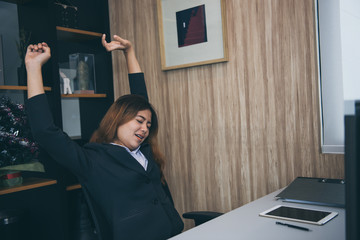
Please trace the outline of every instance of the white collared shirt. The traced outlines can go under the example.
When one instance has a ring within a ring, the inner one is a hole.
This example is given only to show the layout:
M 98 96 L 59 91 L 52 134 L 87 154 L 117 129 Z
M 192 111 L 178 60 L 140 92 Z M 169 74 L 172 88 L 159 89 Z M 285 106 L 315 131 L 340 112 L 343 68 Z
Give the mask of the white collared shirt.
M 145 170 L 147 169 L 148 161 L 145 156 L 144 156 L 140 150 L 141 145 L 136 149 L 132 151 L 131 151 L 126 147 L 125 146 L 114 143 L 110 143 L 113 145 L 119 146 L 125 148 L 129 154 L 135 158 Z

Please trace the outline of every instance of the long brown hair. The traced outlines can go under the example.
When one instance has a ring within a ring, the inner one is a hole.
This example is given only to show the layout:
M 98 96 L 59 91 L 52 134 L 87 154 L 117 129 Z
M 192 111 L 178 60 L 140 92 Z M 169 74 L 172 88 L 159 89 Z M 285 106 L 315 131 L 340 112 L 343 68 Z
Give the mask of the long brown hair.
M 144 97 L 137 95 L 129 94 L 118 98 L 111 106 L 100 123 L 99 127 L 93 134 L 89 142 L 102 143 L 109 143 L 113 142 L 117 137 L 117 130 L 119 126 L 126 123 L 135 118 L 138 112 L 147 109 L 151 111 L 151 126 L 149 130 L 149 135 L 145 141 L 151 146 L 153 157 L 155 161 L 159 167 L 161 171 L 161 177 L 164 181 L 164 174 L 163 174 L 165 159 L 159 148 L 157 140 L 158 128 L 158 120 L 156 112 L 154 108 Z

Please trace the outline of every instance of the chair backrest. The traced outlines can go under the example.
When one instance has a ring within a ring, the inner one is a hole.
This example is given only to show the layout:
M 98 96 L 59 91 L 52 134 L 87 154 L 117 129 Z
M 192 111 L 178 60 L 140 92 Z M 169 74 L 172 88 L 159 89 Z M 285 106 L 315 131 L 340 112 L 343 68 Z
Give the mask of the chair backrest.
M 74 220 L 72 227 L 71 239 L 76 240 L 98 240 L 98 235 L 96 232 L 94 222 L 92 217 L 90 211 L 89 207 L 84 195 L 84 193 L 81 188 L 80 191 L 76 191 L 76 199 L 75 212 L 72 219 Z
M 96 229 L 96 234 L 98 235 L 98 239 L 101 240 L 105 240 L 112 239 L 112 232 L 110 228 L 110 224 L 107 221 L 100 208 L 96 203 L 91 197 L 91 196 L 86 189 L 86 188 L 82 187 L 83 190 L 85 198 L 89 207 L 90 213 Z
M 195 211 L 191 212 L 188 212 L 183 214 L 182 216 L 187 219 L 193 219 L 195 223 L 195 226 L 197 226 L 208 221 L 213 219 L 223 214 L 223 213 L 208 211 Z

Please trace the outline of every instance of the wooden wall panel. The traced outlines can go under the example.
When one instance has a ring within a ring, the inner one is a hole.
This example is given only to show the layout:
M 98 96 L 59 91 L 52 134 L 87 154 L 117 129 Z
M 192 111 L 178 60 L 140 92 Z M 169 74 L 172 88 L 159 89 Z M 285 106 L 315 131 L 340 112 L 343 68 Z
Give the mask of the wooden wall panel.
M 150 100 L 157 109 L 160 121 L 159 141 L 168 160 L 166 174 L 179 213 L 194 210 L 210 210 L 226 212 L 240 206 L 287 185 L 297 176 L 340 178 L 344 177 L 344 155 L 324 155 L 320 153 L 320 123 L 316 52 L 314 22 L 314 0 L 226 0 L 226 19 L 228 28 L 229 62 L 175 70 L 165 72 L 161 70 L 156 0 L 109 0 L 111 33 L 118 34 L 134 42 L 139 61 L 145 73 Z M 129 93 L 125 63 L 121 51 L 113 54 L 115 89 L 115 97 Z M 186 228 L 192 227 L 191 221 L 186 221 Z

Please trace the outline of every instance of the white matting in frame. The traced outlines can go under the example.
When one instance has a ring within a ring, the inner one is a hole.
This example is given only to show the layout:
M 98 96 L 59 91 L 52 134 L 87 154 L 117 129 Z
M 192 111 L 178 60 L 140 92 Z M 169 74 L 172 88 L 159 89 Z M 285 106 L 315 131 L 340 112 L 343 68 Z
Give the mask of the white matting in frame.
M 228 61 L 225 15 L 225 0 L 157 0 L 158 8 L 159 32 L 160 38 L 161 60 L 162 70 L 168 70 L 220 62 Z M 203 23 L 199 24 L 196 28 L 205 29 L 205 34 L 202 34 L 202 40 L 194 43 L 184 44 L 180 38 L 179 30 L 182 26 L 191 25 L 189 22 L 185 23 L 185 20 L 182 24 L 182 19 L 179 20 L 179 14 L 185 13 L 194 9 L 203 13 Z

